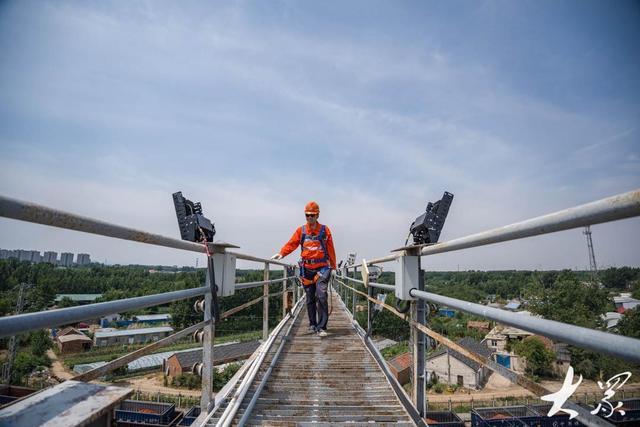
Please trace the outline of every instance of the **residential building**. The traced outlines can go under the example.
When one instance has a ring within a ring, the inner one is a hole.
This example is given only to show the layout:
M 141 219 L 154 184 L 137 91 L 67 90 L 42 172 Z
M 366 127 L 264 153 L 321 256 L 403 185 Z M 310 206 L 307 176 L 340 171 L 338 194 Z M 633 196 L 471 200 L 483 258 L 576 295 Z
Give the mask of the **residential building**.
M 490 322 L 486 321 L 468 321 L 467 324 L 467 328 L 470 329 L 474 329 L 483 332 L 489 332 L 490 324 Z
M 631 297 L 631 293 L 622 293 L 618 296 L 614 297 L 614 303 L 617 312 L 622 314 L 626 311 L 634 308 L 640 305 L 640 300 L 634 299 L 636 298 Z
M 68 326 L 56 333 L 54 328 L 53 333 L 57 346 L 62 354 L 74 353 L 89 350 L 92 345 L 92 340 L 74 327 Z
M 554 369 L 557 375 L 564 377 L 570 365 L 571 361 L 571 354 L 569 350 L 569 346 L 564 343 L 553 343 L 553 351 L 555 352 L 556 356 L 555 364 Z
M 57 252 L 51 251 L 45 251 L 42 260 L 42 262 L 53 264 L 56 265 L 57 263 Z
M 117 345 L 135 344 L 144 343 L 152 341 L 157 341 L 173 333 L 173 328 L 164 326 L 164 327 L 145 328 L 118 330 L 111 328 L 105 328 L 96 330 L 94 334 L 94 345 L 98 347 Z
M 31 253 L 31 262 L 34 263 L 38 263 L 42 262 L 42 257 L 39 251 L 32 250 Z
M 603 315 L 601 315 L 601 317 L 605 323 L 606 324 L 606 328 L 609 329 L 616 327 L 618 323 L 622 318 L 624 314 L 617 312 L 607 312 Z
M 526 359 L 516 354 L 511 347 L 513 343 L 522 341 L 530 337 L 534 337 L 538 339 L 550 350 L 556 352 L 556 359 L 552 368 L 560 374 L 564 374 L 568 368 L 571 358 L 566 345 L 559 343 L 555 343 L 548 338 L 531 333 L 514 327 L 498 324 L 486 335 L 482 342 L 493 352 L 493 359 L 499 364 L 517 372 L 524 372 L 526 368 Z M 518 314 L 527 315 L 532 315 L 528 312 L 522 311 Z
M 91 263 L 90 256 L 89 254 L 81 253 L 80 252 L 77 256 L 77 259 L 76 264 L 80 266 L 87 265 Z
M 10 258 L 18 259 L 19 257 L 19 251 L 16 250 L 0 249 L 0 259 L 12 259 Z
M 251 342 L 231 343 L 227 343 L 214 346 L 213 355 L 214 365 L 221 365 L 232 362 L 249 358 L 257 349 L 260 345 L 260 341 L 249 341 Z M 192 350 L 176 352 L 163 361 L 163 371 L 166 375 L 171 377 L 187 373 L 191 373 L 195 364 L 202 362 L 202 348 L 197 348 Z
M 99 323 L 102 328 L 106 328 L 110 323 L 119 321 L 122 317 L 120 314 L 116 313 L 112 314 L 110 314 L 103 317 L 99 319 Z
M 510 344 L 515 341 L 520 341 L 535 334 L 514 327 L 498 324 L 486 335 L 482 342 L 495 354 L 494 358 L 497 363 L 518 372 L 524 372 L 525 366 L 523 359 L 511 351 Z
M 22 250 L 18 250 L 18 260 L 21 261 L 26 261 L 31 262 L 32 258 L 32 251 Z
M 56 337 L 69 335 L 76 334 L 82 334 L 79 330 L 73 327 L 69 326 L 67 326 L 55 334 Z
M 65 267 L 71 267 L 73 264 L 73 260 L 74 254 L 72 253 L 61 253 L 59 265 Z
M 435 376 L 439 382 L 457 385 L 463 387 L 475 389 L 481 389 L 486 382 L 490 373 L 489 369 L 477 362 L 445 346 L 440 346 L 437 350 L 428 356 L 426 360 L 428 365 L 426 367 L 428 380 L 432 381 Z M 492 351 L 485 345 L 476 341 L 470 337 L 466 337 L 456 342 L 461 346 L 466 349 L 490 359 Z
M 55 300 L 56 303 L 58 303 L 64 298 L 68 298 L 77 303 L 81 305 L 92 303 L 98 298 L 102 297 L 102 294 L 57 294 Z
M 92 340 L 84 334 L 81 333 L 77 334 L 70 334 L 57 337 L 56 341 L 59 349 L 62 354 L 75 353 L 80 352 L 91 349 L 92 344 Z
M 167 313 L 168 314 L 159 314 L 141 315 L 137 315 L 133 317 L 133 323 L 145 323 L 149 324 L 166 323 L 171 321 L 171 315 Z

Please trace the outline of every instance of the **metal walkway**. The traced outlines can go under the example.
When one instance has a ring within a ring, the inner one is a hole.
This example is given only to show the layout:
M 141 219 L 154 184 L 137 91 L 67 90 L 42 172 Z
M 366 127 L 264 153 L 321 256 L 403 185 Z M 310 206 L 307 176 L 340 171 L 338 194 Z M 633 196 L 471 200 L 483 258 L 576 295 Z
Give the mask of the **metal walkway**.
M 263 295 L 219 314 L 219 321 L 261 302 L 263 308 L 263 335 L 267 339 L 212 401 L 215 323 L 212 318 L 214 301 L 209 280 L 199 287 L 86 305 L 0 317 L 0 338 L 92 319 L 113 313 L 140 309 L 198 297 L 205 297 L 195 305 L 203 311 L 203 320 L 74 378 L 84 382 L 94 380 L 162 347 L 194 334 L 203 340 L 201 408 L 206 408 L 193 425 L 241 425 L 350 424 L 410 424 L 425 425 L 419 414 L 426 411 L 424 348 L 427 336 L 475 361 L 539 396 L 550 395 L 553 391 L 497 364 L 491 359 L 470 351 L 428 328 L 425 321 L 426 303 L 433 303 L 515 327 L 564 343 L 640 364 L 640 340 L 532 316 L 526 316 L 428 292 L 420 259 L 434 254 L 468 249 L 640 216 L 640 189 L 592 202 L 429 246 L 410 246 L 391 251 L 390 255 L 357 263 L 353 260 L 342 267 L 337 277 L 345 297 L 352 296 L 352 311 L 358 295 L 367 301 L 368 323 L 372 320 L 374 304 L 407 321 L 411 331 L 414 363 L 411 374 L 413 397 L 409 399 L 390 373 L 381 356 L 359 326 L 355 325 L 337 295 L 332 296 L 334 309 L 329 325 L 330 335 L 323 339 L 306 332 L 305 310 L 295 292 L 289 293 L 294 287 L 296 266 L 283 262 L 230 251 L 235 245 L 224 243 L 206 243 L 208 274 L 212 278 L 214 269 L 225 272 L 219 284 L 219 297 L 233 295 L 236 290 L 262 287 Z M 0 217 L 203 254 L 204 245 L 138 230 L 0 195 Z M 90 408 L 74 407 L 77 394 L 64 383 L 51 388 L 48 395 L 68 394 L 66 408 L 54 407 L 47 416 L 73 410 L 78 417 L 94 417 L 95 405 Z M 269 336 L 269 299 L 281 296 L 287 301 L 298 301 L 293 316 L 283 313 L 283 319 Z M 235 272 L 237 260 L 262 263 L 264 267 L 264 281 L 238 282 Z M 587 407 L 569 400 L 563 406 L 578 412 L 577 421 L 589 426 L 612 426 L 607 419 L 592 415 Z M 395 284 L 383 284 L 371 279 L 369 267 L 391 262 Z M 395 293 L 397 298 L 410 304 L 407 316 L 373 296 L 378 291 Z M 270 267 L 283 267 L 282 278 L 269 279 Z M 12 409 L 2 408 L 0 416 L 13 416 Z M 109 412 L 113 401 L 100 403 Z M 131 390 L 126 389 L 116 400 L 122 400 Z M 26 398 L 33 402 L 46 394 Z
M 328 325 L 329 336 L 322 338 L 308 331 L 306 308 L 302 304 L 295 315 L 289 339 L 285 344 L 246 422 L 246 425 L 276 425 L 280 426 L 314 424 L 348 425 L 371 424 L 415 425 L 411 417 L 399 400 L 385 374 L 363 342 L 338 296 L 332 291 L 333 311 Z M 287 326 L 282 329 L 249 388 L 230 424 L 238 425 L 273 359 L 276 350 L 286 333 Z M 229 393 L 207 422 L 206 426 L 217 425 L 232 396 L 237 392 L 237 388 Z

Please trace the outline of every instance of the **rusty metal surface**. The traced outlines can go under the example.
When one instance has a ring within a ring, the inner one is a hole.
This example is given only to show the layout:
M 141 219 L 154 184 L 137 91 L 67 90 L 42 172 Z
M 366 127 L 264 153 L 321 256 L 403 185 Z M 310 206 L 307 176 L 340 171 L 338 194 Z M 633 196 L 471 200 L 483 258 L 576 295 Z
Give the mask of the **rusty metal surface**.
M 290 339 L 286 341 L 281 354 L 274 364 L 272 372 L 266 382 L 248 419 L 247 425 L 303 425 L 307 423 L 320 424 L 362 423 L 375 424 L 414 425 L 409 415 L 398 399 L 386 377 L 356 332 L 351 320 L 337 296 L 332 292 L 333 311 L 328 324 L 329 336 L 322 338 L 307 330 L 307 318 L 305 309 L 295 318 Z M 265 359 L 241 404 L 232 424 L 237 425 L 257 389 L 277 350 L 275 345 Z M 222 404 L 206 425 L 211 426 L 215 425 L 224 408 Z M 276 338 L 275 344 L 281 344 L 285 331 Z
M 37 426 L 60 427 L 68 427 L 85 425 L 111 411 L 113 407 L 132 393 L 133 389 L 92 384 L 70 380 L 32 395 L 21 401 L 0 410 L 0 426 L 25 427 Z

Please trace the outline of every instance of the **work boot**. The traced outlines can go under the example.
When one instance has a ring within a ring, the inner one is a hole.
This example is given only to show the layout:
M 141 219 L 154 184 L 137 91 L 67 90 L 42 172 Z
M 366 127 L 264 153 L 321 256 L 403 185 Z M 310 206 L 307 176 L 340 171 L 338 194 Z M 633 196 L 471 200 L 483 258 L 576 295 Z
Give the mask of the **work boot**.
M 328 335 L 328 334 L 326 330 L 321 330 L 318 332 L 318 336 L 323 337 L 329 336 Z

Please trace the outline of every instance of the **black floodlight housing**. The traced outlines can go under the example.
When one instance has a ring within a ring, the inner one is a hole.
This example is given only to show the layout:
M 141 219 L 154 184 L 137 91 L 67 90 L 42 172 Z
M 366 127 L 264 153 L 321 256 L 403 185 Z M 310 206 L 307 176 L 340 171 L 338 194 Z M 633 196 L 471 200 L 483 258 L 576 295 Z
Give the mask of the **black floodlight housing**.
M 437 243 L 454 196 L 445 190 L 443 198 L 433 203 L 429 202 L 426 208 L 426 212 L 419 216 L 412 224 L 410 228 L 410 233 L 413 237 L 414 245 L 432 244 Z
M 200 201 L 195 203 L 183 197 L 181 192 L 177 192 L 173 194 L 173 199 L 179 226 L 181 237 L 184 240 L 195 242 L 204 242 L 202 241 L 212 242 L 215 235 L 215 228 L 209 219 L 202 215 L 202 209 Z

